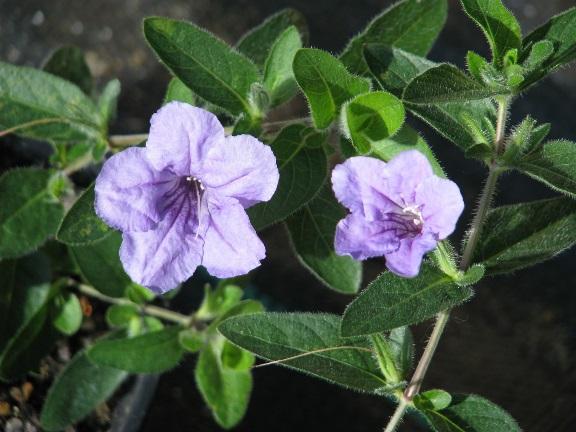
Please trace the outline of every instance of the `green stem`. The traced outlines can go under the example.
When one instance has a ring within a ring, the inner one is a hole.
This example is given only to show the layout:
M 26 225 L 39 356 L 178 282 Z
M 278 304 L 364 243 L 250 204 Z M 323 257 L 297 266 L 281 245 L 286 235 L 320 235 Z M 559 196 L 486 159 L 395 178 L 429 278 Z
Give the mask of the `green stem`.
M 148 134 L 131 134 L 129 135 L 110 135 L 108 139 L 109 145 L 113 148 L 117 147 L 121 148 L 136 145 L 148 139 Z
M 125 298 L 114 298 L 101 293 L 89 285 L 82 284 L 77 287 L 80 293 L 107 303 L 118 305 L 133 305 L 140 307 L 141 311 L 147 315 L 153 316 L 165 320 L 186 326 L 190 326 L 194 322 L 194 317 L 181 314 L 167 309 L 152 305 L 139 305 Z
M 421 357 L 414 373 L 400 400 L 398 405 L 384 432 L 393 432 L 401 420 L 410 402 L 419 392 L 423 381 L 447 324 L 450 316 L 450 309 L 437 313 L 435 325 L 430 338 Z M 467 270 L 471 263 L 480 237 L 480 233 L 496 190 L 497 180 L 502 170 L 494 159 L 489 166 L 489 173 L 481 195 L 477 211 L 473 219 L 464 251 L 458 268 L 463 271 Z M 498 112 L 495 142 L 495 148 L 498 155 L 501 151 L 504 142 L 509 103 L 508 99 L 498 100 Z

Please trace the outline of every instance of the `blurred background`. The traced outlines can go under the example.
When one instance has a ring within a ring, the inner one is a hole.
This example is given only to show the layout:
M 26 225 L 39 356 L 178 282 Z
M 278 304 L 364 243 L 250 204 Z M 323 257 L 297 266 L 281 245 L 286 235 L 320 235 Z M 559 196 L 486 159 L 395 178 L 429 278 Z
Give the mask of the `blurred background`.
M 232 44 L 245 32 L 282 7 L 294 7 L 308 18 L 311 45 L 335 53 L 374 16 L 393 2 L 384 0 L 303 0 L 287 1 L 265 0 L 111 0 L 76 1 L 70 0 L 0 0 L 0 61 L 39 67 L 46 56 L 61 44 L 74 44 L 83 49 L 92 72 L 100 84 L 117 76 L 122 84 L 118 118 L 111 133 L 146 133 L 149 117 L 161 104 L 169 76 L 146 45 L 141 34 L 141 19 L 152 14 L 193 21 Z M 476 298 L 456 310 L 427 377 L 424 388 L 443 388 L 449 391 L 481 394 L 508 410 L 527 432 L 576 431 L 576 274 L 574 270 L 576 251 L 571 251 L 554 260 L 514 275 L 489 279 L 478 285 Z M 354 393 L 277 366 L 255 370 L 254 392 L 246 418 L 235 430 L 244 432 L 329 430 L 333 432 L 378 431 L 385 424 L 394 407 L 384 399 Z M 319 284 L 291 255 L 283 227 L 273 227 L 263 234 L 269 258 L 255 274 L 254 285 L 281 309 L 341 313 L 352 298 L 333 293 Z M 219 431 L 193 384 L 193 365 L 186 363 L 162 378 L 140 429 L 144 431 Z M 552 122 L 551 138 L 576 139 L 576 68 L 560 71 L 517 101 L 513 108 L 511 124 L 517 124 L 528 112 L 540 122 Z M 448 61 L 463 67 L 466 51 L 472 49 L 489 58 L 489 49 L 479 29 L 467 19 L 456 0 L 451 0 L 448 22 L 429 58 L 438 61 Z M 418 121 L 410 120 L 432 146 L 452 178 L 462 187 L 470 214 L 485 173 L 481 164 L 464 159 L 457 149 Z M 574 0 L 505 0 L 521 23 L 525 34 L 560 11 L 575 5 Z M 552 195 L 545 187 L 513 173 L 501 180 L 497 205 L 537 199 Z M 0 171 L 10 166 L 32 164 L 39 155 L 26 144 L 9 137 L 0 143 Z M 280 119 L 305 114 L 305 104 L 296 102 L 274 114 Z M 383 263 L 377 260 L 366 263 L 365 283 L 383 270 Z M 420 350 L 433 325 L 429 321 L 414 329 Z M 399 431 L 422 431 L 427 430 L 415 419 L 408 418 Z M 463 217 L 457 235 L 461 237 L 467 219 Z

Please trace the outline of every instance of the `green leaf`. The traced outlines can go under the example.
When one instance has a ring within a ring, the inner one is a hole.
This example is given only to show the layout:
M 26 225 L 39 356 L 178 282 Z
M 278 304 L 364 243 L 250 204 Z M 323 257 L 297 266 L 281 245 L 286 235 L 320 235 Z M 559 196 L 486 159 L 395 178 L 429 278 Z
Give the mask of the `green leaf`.
M 412 334 L 408 325 L 391 330 L 387 339 L 395 360 L 397 369 L 401 376 L 401 378 L 407 378 L 413 364 L 414 356 L 414 342 Z
M 82 323 L 83 315 L 82 308 L 76 295 L 68 292 L 65 292 L 55 298 L 55 306 L 56 312 L 52 322 L 55 327 L 63 334 L 69 336 L 74 334 L 79 330 Z
M 124 271 L 119 258 L 119 250 L 122 240 L 121 235 L 117 232 L 113 232 L 99 242 L 83 246 L 72 246 L 69 248 L 71 256 L 79 268 L 82 275 L 87 281 L 91 285 L 104 294 L 114 297 L 119 297 L 123 296 L 128 286 L 131 285 L 131 280 Z
M 219 343 L 212 343 L 201 351 L 195 370 L 196 383 L 203 398 L 212 411 L 215 419 L 220 426 L 227 429 L 231 428 L 240 422 L 246 412 L 252 387 L 252 378 L 250 370 L 230 368 L 226 366 L 223 361 L 222 354 L 223 346 L 226 341 Z
M 535 264 L 551 258 L 576 243 L 576 202 L 567 198 L 556 198 L 506 206 L 494 209 L 489 212 L 481 236 L 475 259 L 485 265 L 487 274 L 505 273 Z
M 91 184 L 80 196 L 66 214 L 60 226 L 56 235 L 56 239 L 71 246 L 81 246 L 90 244 L 103 239 L 111 233 L 112 229 L 107 226 L 96 214 L 94 208 L 95 197 L 94 184 Z
M 189 352 L 194 353 L 200 351 L 204 346 L 206 341 L 205 334 L 199 331 L 194 328 L 188 328 L 181 331 L 178 336 L 181 347 L 185 350 Z
M 434 172 L 438 177 L 446 178 L 446 175 L 440 165 L 431 149 L 421 135 L 412 128 L 408 124 L 404 124 L 400 130 L 392 137 L 373 143 L 371 154 L 385 161 L 388 161 L 403 151 L 412 150 L 417 150 L 426 156 L 432 166 Z
M 253 225 L 256 230 L 261 230 L 268 226 L 281 221 L 295 212 L 315 197 L 324 183 L 327 176 L 327 156 L 323 146 L 326 136 L 309 127 L 299 124 L 294 124 L 284 128 L 272 142 L 271 147 L 277 160 L 280 176 L 279 183 L 275 193 L 270 201 L 258 204 L 250 208 L 247 212 Z
M 431 410 L 436 411 L 441 410 L 449 406 L 452 400 L 451 394 L 443 390 L 435 389 L 433 390 L 429 390 L 419 394 L 414 397 L 413 401 L 416 408 L 423 411 L 427 410 Z
M 327 314 L 297 313 L 261 313 L 230 318 L 222 323 L 219 327 L 220 332 L 232 342 L 264 359 L 273 361 L 282 360 L 279 364 L 311 375 L 326 381 L 364 392 L 378 393 L 384 389 L 386 384 L 371 353 L 369 341 L 365 338 L 344 339 L 339 334 L 340 320 L 338 316 Z
M 543 63 L 551 57 L 555 50 L 554 45 L 551 41 L 545 40 L 540 40 L 531 45 L 530 50 L 528 56 L 524 62 L 522 66 L 529 71 L 534 71 L 538 69 Z
M 298 49 L 302 48 L 302 43 L 298 29 L 294 26 L 289 26 L 278 38 L 270 50 L 264 69 L 264 85 L 270 96 L 270 106 L 274 107 L 288 101 L 297 93 L 298 87 L 293 73 L 292 64 L 296 53 Z
M 114 304 L 109 307 L 106 312 L 106 321 L 109 326 L 114 327 L 124 327 L 128 326 L 131 320 L 136 317 L 139 317 L 139 310 L 136 304 Z
M 461 286 L 470 286 L 475 284 L 481 280 L 484 276 L 486 271 L 484 265 L 480 264 L 475 264 L 467 270 L 456 279 L 456 283 Z
M 85 60 L 82 50 L 74 46 L 63 46 L 54 51 L 47 60 L 43 67 L 44 71 L 69 81 L 76 85 L 87 95 L 91 95 L 93 87 L 93 82 L 90 70 Z
M 573 198 L 576 198 L 576 143 L 565 140 L 558 140 L 546 143 L 539 151 L 529 154 L 518 163 L 516 168 L 533 178 L 545 184 L 553 189 L 568 195 Z
M 555 16 L 542 26 L 536 29 L 525 38 L 523 42 L 523 50 L 520 57 L 522 59 L 533 57 L 533 51 L 539 43 L 542 44 L 544 40 L 551 42 L 554 46 L 554 52 L 546 58 L 525 81 L 524 87 L 539 80 L 563 65 L 570 63 L 576 59 L 576 7 L 573 7 L 560 14 Z M 543 50 L 544 54 L 549 53 L 549 47 L 541 45 L 538 50 Z
M 345 294 L 352 294 L 358 292 L 362 279 L 362 264 L 350 257 L 337 255 L 334 251 L 334 236 L 337 223 L 346 216 L 346 211 L 338 204 L 329 186 L 324 186 L 315 198 L 296 213 L 288 218 L 286 222 L 292 245 L 299 260 L 309 271 L 328 287 Z
M 50 431 L 59 431 L 83 419 L 113 394 L 127 376 L 127 372 L 91 363 L 86 354 L 86 349 L 76 354 L 56 378 L 49 390 L 40 415 L 40 421 L 43 429 Z
M 237 304 L 239 303 L 243 295 L 243 291 L 240 287 L 227 282 L 226 280 L 223 280 L 216 289 L 212 290 L 208 283 L 205 288 L 204 298 L 195 315 L 200 319 L 209 320 L 222 315 Z
M 520 432 L 521 430 L 517 423 L 506 411 L 489 401 L 477 395 L 454 395 L 451 405 L 448 407 L 439 411 L 425 410 L 424 413 L 428 420 L 437 432 Z
M 100 342 L 88 349 L 87 354 L 88 358 L 96 364 L 136 373 L 159 373 L 171 369 L 177 365 L 182 358 L 183 352 L 178 339 L 178 335 L 182 328 L 178 326 L 172 326 L 161 330 L 145 333 L 135 337 L 110 340 Z
M 351 139 L 352 143 L 360 154 L 365 154 L 371 151 L 374 144 L 392 136 L 399 130 L 403 123 L 405 118 L 405 112 L 401 101 L 390 93 L 382 91 L 378 91 L 360 95 L 345 104 L 342 110 L 342 119 L 341 123 L 347 137 Z
M 48 170 L 33 168 L 20 168 L 5 172 L 0 178 L 0 241 L 0 258 L 12 258 L 24 255 L 36 249 L 55 234 L 62 219 L 64 211 L 63 207 L 51 190 L 54 173 Z
M 0 131 L 5 133 L 9 131 L 24 137 L 55 142 L 67 142 L 76 140 L 97 139 L 101 137 L 104 126 L 96 106 L 88 96 L 83 93 L 81 89 L 72 83 L 48 73 L 31 68 L 11 65 L 0 61 L 0 109 L 3 113 L 0 117 Z
M 314 123 L 317 128 L 326 129 L 338 115 L 342 105 L 356 95 L 368 92 L 370 88 L 370 81 L 349 73 L 340 61 L 325 51 L 309 48 L 304 48 L 297 51 L 293 64 L 294 75 L 309 103 Z
M 488 61 L 483 57 L 472 51 L 467 51 L 466 62 L 467 68 L 470 74 L 479 82 L 484 82 L 484 75 L 485 71 L 488 66 Z
M 298 11 L 294 9 L 288 8 L 282 10 L 267 18 L 266 20 L 243 36 L 237 44 L 237 50 L 249 58 L 262 69 L 272 47 L 282 33 L 291 26 L 295 26 L 299 31 L 303 44 L 306 45 L 308 41 L 308 31 L 305 17 Z
M 351 72 L 358 74 L 365 74 L 369 72 L 362 55 L 362 49 L 365 44 L 376 42 L 392 47 L 396 47 L 424 57 L 430 50 L 445 23 L 447 14 L 447 0 L 403 0 L 390 7 L 374 18 L 362 33 L 351 40 L 341 55 L 341 60 Z
M 493 63 L 501 66 L 505 54 L 511 49 L 520 49 L 522 45 L 522 37 L 520 25 L 512 13 L 502 4 L 501 0 L 461 0 L 462 5 L 468 16 L 478 24 L 484 33 L 489 43 L 493 57 Z
M 187 103 L 191 105 L 196 105 L 196 97 L 192 91 L 178 78 L 174 77 L 170 81 L 167 88 L 163 103 L 166 104 L 173 101 L 177 101 Z
M 454 102 L 458 102 L 463 103 L 468 101 L 488 98 L 502 93 L 484 86 L 453 65 L 447 64 L 441 64 L 427 70 L 414 78 L 405 89 L 403 95 L 403 99 L 407 102 L 412 104 L 425 105 Z
M 157 17 L 152 17 L 144 19 L 144 34 L 151 47 L 168 69 L 196 94 L 210 102 L 226 110 L 234 115 L 244 113 L 252 113 L 253 108 L 249 105 L 248 96 L 251 85 L 258 81 L 258 71 L 255 65 L 245 57 L 234 50 L 215 36 L 191 23 Z
M 107 125 L 116 119 L 118 98 L 121 90 L 121 85 L 118 79 L 108 81 L 98 99 L 97 105 L 101 116 L 105 124 Z
M 351 336 L 366 335 L 388 330 L 403 326 L 420 322 L 431 317 L 437 313 L 461 303 L 472 295 L 471 289 L 457 286 L 450 277 L 428 264 L 423 264 L 418 276 L 410 279 L 397 276 L 390 272 L 384 273 L 372 282 L 347 308 L 343 316 L 341 332 L 343 336 Z

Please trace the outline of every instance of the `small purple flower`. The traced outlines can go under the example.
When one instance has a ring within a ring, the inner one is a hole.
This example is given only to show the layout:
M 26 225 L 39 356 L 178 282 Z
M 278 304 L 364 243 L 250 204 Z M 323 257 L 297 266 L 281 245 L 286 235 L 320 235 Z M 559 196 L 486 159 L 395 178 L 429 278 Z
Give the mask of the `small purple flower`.
M 435 176 L 426 157 L 416 150 L 402 152 L 387 163 L 371 157 L 353 157 L 334 168 L 332 175 L 333 189 L 338 200 L 352 212 L 338 223 L 335 238 L 335 251 L 341 255 L 349 255 L 358 260 L 385 255 L 387 268 L 398 276 L 413 277 L 417 275 L 424 255 L 435 248 L 437 242 L 451 234 L 464 207 L 463 200 L 458 187 L 454 182 Z
M 270 148 L 251 136 L 245 135 L 226 137 L 222 126 L 214 115 L 204 110 L 179 102 L 173 102 L 166 105 L 153 115 L 146 148 L 130 148 L 111 157 L 104 165 L 96 181 L 96 212 L 107 224 L 124 232 L 120 258 L 127 273 L 135 281 L 157 292 L 166 292 L 190 277 L 199 265 L 203 265 L 212 275 L 223 278 L 244 274 L 257 267 L 265 256 L 265 248 L 251 225 L 245 209 L 256 203 L 269 200 L 276 189 L 279 177 L 275 158 Z

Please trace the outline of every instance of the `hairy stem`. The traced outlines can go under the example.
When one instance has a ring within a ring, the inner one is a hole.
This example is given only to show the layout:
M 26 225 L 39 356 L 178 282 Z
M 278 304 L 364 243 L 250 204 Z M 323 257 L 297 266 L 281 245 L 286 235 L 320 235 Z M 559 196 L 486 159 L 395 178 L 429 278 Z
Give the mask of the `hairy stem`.
M 412 399 L 419 393 L 420 388 L 450 317 L 450 310 L 446 310 L 437 314 L 434 328 L 414 373 L 403 394 L 399 399 L 399 403 L 384 432 L 391 432 L 395 431 Z M 465 248 L 458 268 L 463 271 L 467 270 L 471 263 L 480 237 L 480 233 L 496 190 L 497 180 L 502 170 L 494 159 L 489 166 L 489 173 L 481 195 L 477 211 L 472 221 Z M 508 99 L 498 100 L 498 111 L 495 141 L 496 154 L 500 153 L 504 144 L 509 103 Z
M 89 285 L 82 284 L 77 287 L 80 293 L 107 303 L 119 305 L 134 305 L 139 307 L 144 314 L 156 317 L 168 321 L 183 325 L 188 327 L 193 321 L 193 317 L 184 315 L 167 309 L 152 305 L 139 305 L 127 299 L 110 297 L 101 293 Z

